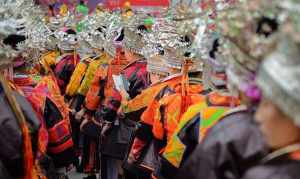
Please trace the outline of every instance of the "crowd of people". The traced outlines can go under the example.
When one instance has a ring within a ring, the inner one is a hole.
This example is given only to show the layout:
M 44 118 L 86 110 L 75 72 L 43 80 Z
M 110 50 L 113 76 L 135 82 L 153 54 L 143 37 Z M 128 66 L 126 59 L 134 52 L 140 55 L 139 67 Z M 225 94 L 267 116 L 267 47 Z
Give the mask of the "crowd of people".
M 300 175 L 300 45 L 299 0 L 275 1 L 271 3 L 266 0 L 223 0 L 179 1 L 153 14 L 134 8 L 127 1 L 121 8 L 114 10 L 106 9 L 104 4 L 98 4 L 94 10 L 90 10 L 84 0 L 73 6 L 53 1 L 47 6 L 42 6 L 31 0 L 4 0 L 0 6 L 0 178 L 7 179 L 23 178 L 28 179 L 70 179 L 70 171 L 84 174 L 84 179 L 221 179 L 297 179 Z

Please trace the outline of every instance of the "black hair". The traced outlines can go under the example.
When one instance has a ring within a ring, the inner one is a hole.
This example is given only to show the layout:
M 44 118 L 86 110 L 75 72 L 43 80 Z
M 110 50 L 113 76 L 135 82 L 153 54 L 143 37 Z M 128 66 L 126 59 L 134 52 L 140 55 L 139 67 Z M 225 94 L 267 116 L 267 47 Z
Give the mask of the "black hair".
M 96 29 L 96 30 L 100 32 L 104 32 L 102 31 L 108 27 L 105 26 L 101 26 Z
M 76 33 L 73 29 L 69 29 L 65 32 L 68 34 L 72 34 L 76 35 Z
M 21 31 L 25 29 L 25 27 L 24 26 L 16 28 L 17 31 Z
M 51 4 L 50 3 L 48 7 L 51 12 L 51 15 L 54 16 L 55 15 L 54 12 L 54 5 Z
M 122 41 L 123 40 L 125 35 L 124 33 L 124 29 L 123 27 L 120 33 L 120 34 L 116 40 L 117 41 Z
M 83 5 L 85 4 L 84 0 L 80 0 L 80 4 Z
M 102 33 L 104 33 L 104 36 L 105 38 L 106 36 L 106 32 L 105 34 L 104 31 L 106 28 L 106 26 L 100 26 L 102 27 L 98 27 L 96 30 Z
M 26 37 L 22 35 L 19 35 L 14 34 L 10 35 L 3 40 L 3 42 L 5 45 L 9 45 L 10 46 L 14 49 L 17 50 L 17 44 L 26 40 Z
M 147 27 L 144 25 L 140 25 L 137 27 L 138 31 L 143 32 L 141 33 L 147 32 Z M 140 35 L 141 35 L 141 34 L 140 33 Z
M 180 38 L 180 42 L 185 43 L 187 43 L 187 46 L 190 46 L 192 44 L 191 40 L 189 36 L 185 35 L 186 36 L 181 36 Z
M 197 78 L 202 77 L 202 72 L 200 71 L 191 71 L 193 72 L 188 72 L 188 76 L 191 78 Z
M 219 39 L 215 39 L 213 42 L 212 48 L 209 52 L 209 56 L 214 59 L 215 59 L 216 55 L 216 51 L 217 52 L 220 45 L 219 43 Z
M 49 3 L 48 7 L 52 12 L 54 9 L 54 5 L 50 4 Z
M 187 51 L 184 53 L 184 57 L 190 58 L 189 57 L 191 56 L 191 52 Z
M 258 20 L 256 32 L 258 34 L 266 36 L 264 37 L 269 37 L 270 35 L 278 30 L 278 27 L 279 25 L 276 19 L 271 18 L 263 16 L 264 17 L 259 18 Z M 268 25 L 270 27 L 271 31 L 265 31 L 263 28 L 264 25 Z
M 103 28 L 101 27 L 97 28 L 96 30 L 102 33 L 103 32 Z
M 161 44 L 157 44 L 157 49 L 159 53 L 159 55 L 164 55 L 165 53 L 165 52 Z

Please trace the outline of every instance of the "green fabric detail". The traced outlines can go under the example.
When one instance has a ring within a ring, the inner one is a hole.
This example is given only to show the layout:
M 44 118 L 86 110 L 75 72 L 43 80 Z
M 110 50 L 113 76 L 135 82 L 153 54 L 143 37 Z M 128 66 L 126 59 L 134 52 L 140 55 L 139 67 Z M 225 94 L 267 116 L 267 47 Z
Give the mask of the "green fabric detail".
M 146 18 L 144 21 L 144 25 L 153 25 L 154 23 L 154 19 L 150 17 L 151 18 Z
M 201 127 L 203 128 L 207 128 L 212 126 L 215 122 L 219 120 L 226 111 L 224 108 L 219 108 L 209 119 L 205 119 L 201 118 Z
M 32 78 L 36 83 L 41 81 L 42 77 L 39 75 L 33 75 Z
M 78 13 L 82 13 L 84 15 L 88 15 L 89 11 L 89 8 L 86 6 L 81 4 L 76 7 L 76 12 Z
M 171 141 L 168 144 L 165 151 L 164 150 L 163 157 L 167 160 L 175 167 L 179 168 L 182 160 L 183 158 L 184 153 L 186 149 L 186 147 L 177 136 L 173 136 Z
M 78 93 L 84 96 L 86 95 L 92 82 L 94 78 L 95 73 L 98 68 L 101 64 L 102 63 L 101 59 L 96 59 L 98 60 L 95 60 L 90 63 L 83 80 L 80 87 L 79 86 Z
M 180 122 L 177 129 L 179 129 L 176 131 L 179 131 L 196 115 L 198 115 L 200 111 L 204 109 L 204 108 L 208 106 L 207 105 L 204 101 L 203 103 L 198 104 L 192 109 L 188 108 L 190 109 L 187 110 L 194 110 L 190 112 L 194 112 L 196 114 L 192 114 L 193 117 L 189 118 L 185 118 L 182 120 Z M 188 111 L 186 111 L 188 112 L 190 111 Z
M 122 110 L 125 114 L 129 113 L 133 111 L 133 109 L 132 109 L 127 105 L 122 104 L 121 106 Z
M 76 31 L 78 32 L 82 32 L 83 28 L 84 30 L 85 24 L 84 22 L 79 22 L 76 26 Z
M 179 110 L 181 109 L 178 109 L 172 113 L 170 112 L 168 112 L 167 122 L 170 123 L 171 122 L 176 121 L 179 115 L 180 111 Z

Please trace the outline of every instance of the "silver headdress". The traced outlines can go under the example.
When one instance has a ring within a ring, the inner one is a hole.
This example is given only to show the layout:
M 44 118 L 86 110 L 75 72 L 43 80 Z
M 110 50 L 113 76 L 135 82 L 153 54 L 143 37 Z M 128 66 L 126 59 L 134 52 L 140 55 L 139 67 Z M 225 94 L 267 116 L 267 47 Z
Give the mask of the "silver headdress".
M 275 5 L 281 8 L 280 9 L 279 17 L 282 24 L 279 30 L 280 34 L 280 38 L 278 38 L 278 46 L 272 54 L 268 56 L 261 67 L 257 77 L 257 82 L 262 91 L 264 96 L 271 100 L 273 102 L 288 116 L 294 120 L 295 124 L 300 125 L 300 78 L 300 40 L 299 36 L 300 30 L 300 22 L 298 18 L 300 13 L 300 4 L 299 0 L 288 0 L 284 1 L 276 1 Z
M 300 126 L 300 68 L 300 61 L 299 57 L 300 53 L 300 46 L 293 41 L 289 36 L 284 36 L 281 41 L 279 46 L 277 50 L 269 56 L 263 64 L 260 70 L 257 78 L 257 82 L 263 92 L 264 96 L 268 98 L 277 105 L 285 114 L 289 116 L 294 120 L 296 124 Z
M 115 45 L 116 40 L 121 34 L 123 27 L 123 25 L 121 21 L 121 15 L 118 13 L 111 13 L 106 20 L 106 28 L 102 29 L 105 31 L 105 40 L 103 44 L 104 49 L 110 56 L 114 57 L 116 54 L 116 43 Z
M 180 69 L 183 63 L 185 53 L 186 53 L 191 45 L 192 41 L 192 37 L 187 34 L 178 33 L 176 24 L 172 19 L 164 18 L 158 18 L 160 19 L 155 19 L 155 23 L 154 23 L 152 28 L 152 32 L 145 34 L 144 38 L 147 44 L 145 50 L 144 48 L 144 53 L 155 55 L 159 53 L 159 49 L 156 47 L 160 47 L 164 50 L 165 62 L 169 67 L 176 68 Z
M 143 24 L 144 26 L 144 20 L 151 17 L 145 14 L 141 14 L 137 13 L 127 19 L 125 20 L 127 21 L 123 21 L 124 25 L 124 47 L 129 50 L 137 54 L 144 55 L 143 53 L 143 49 L 145 46 L 146 45 L 144 37 L 147 33 L 147 29 L 139 29 Z
M 58 46 L 60 49 L 68 51 L 76 49 L 76 48 L 78 44 L 77 34 L 72 34 L 68 33 L 65 31 L 61 29 L 62 30 L 57 30 L 55 34 L 55 37 L 59 40 L 58 45 Z
M 83 40 L 87 41 L 93 48 L 100 49 L 104 48 L 104 46 L 106 39 L 106 28 L 110 22 L 108 22 L 108 18 L 109 20 L 111 15 L 110 13 L 105 11 L 106 12 L 95 12 L 90 15 L 86 17 L 85 23 L 86 27 L 83 31 L 79 33 L 80 39 Z
M 0 45 L 0 53 L 1 59 L 0 66 L 4 66 L 8 65 L 12 63 L 13 58 L 21 54 L 24 56 L 30 56 L 30 53 L 33 53 L 29 46 L 27 30 L 32 24 L 38 16 L 42 14 L 42 11 L 30 0 L 6 0 L 0 2 L 0 41 L 12 34 L 19 35 L 27 36 L 27 40 L 17 45 L 18 49 L 13 49 L 5 45 L 1 42 Z M 29 59 L 32 60 L 34 59 Z
M 276 7 L 268 7 L 263 4 L 254 3 L 249 1 L 243 1 L 241 0 L 234 3 L 229 7 L 219 11 L 216 17 L 216 23 L 217 31 L 220 35 L 219 41 L 220 47 L 216 55 L 216 62 L 226 67 L 228 83 L 230 88 L 235 89 L 236 88 L 244 92 L 252 90 L 251 98 L 256 98 L 255 100 L 259 99 L 259 95 L 254 92 L 255 84 L 255 75 L 259 65 L 266 55 L 270 54 L 275 47 L 276 47 L 278 23 L 274 16 Z

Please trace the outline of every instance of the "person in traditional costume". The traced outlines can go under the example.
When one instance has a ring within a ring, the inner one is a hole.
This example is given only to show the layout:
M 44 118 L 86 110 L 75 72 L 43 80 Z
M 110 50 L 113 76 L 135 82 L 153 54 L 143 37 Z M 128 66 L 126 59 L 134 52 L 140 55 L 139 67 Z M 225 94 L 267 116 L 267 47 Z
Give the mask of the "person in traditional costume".
M 232 44 L 230 50 L 233 55 L 228 57 L 226 71 L 228 82 L 228 88 L 234 96 L 238 96 L 241 99 L 242 105 L 236 108 L 231 109 L 223 116 L 219 120 L 207 133 L 204 139 L 200 140 L 198 145 L 194 152 L 189 158 L 183 166 L 181 166 L 181 170 L 176 178 L 188 177 L 191 178 L 201 178 L 203 177 L 212 179 L 223 178 L 240 178 L 244 174 L 246 170 L 252 166 L 264 156 L 268 150 L 267 146 L 257 125 L 253 120 L 255 110 L 260 99 L 260 93 L 254 81 L 258 66 L 270 49 L 269 43 L 259 43 L 267 41 L 272 42 L 272 38 L 276 37 L 274 34 L 279 26 L 275 19 L 263 17 L 257 19 L 249 18 L 243 22 L 247 24 L 240 35 L 233 37 L 240 40 Z M 260 53 L 245 54 L 246 51 L 241 52 L 241 49 L 249 49 L 248 52 L 254 52 L 256 48 L 260 48 Z M 260 38 L 260 42 L 249 40 L 255 38 Z M 248 42 L 253 44 L 247 46 Z M 246 32 L 248 36 L 244 35 Z
M 177 74 L 180 72 L 180 68 L 172 67 L 166 67 L 165 60 L 164 50 L 160 50 L 159 54 L 147 59 L 147 69 L 150 74 L 150 78 L 152 85 L 135 98 L 125 103 L 124 110 L 127 111 L 131 111 L 135 109 L 133 108 L 141 109 L 144 111 L 142 116 L 149 117 L 153 117 L 153 113 L 149 113 L 154 109 L 149 106 L 155 106 L 157 105 L 152 105 L 152 101 L 156 101 L 163 97 L 164 95 L 169 94 L 170 91 L 173 91 L 180 82 L 181 76 Z M 130 151 L 128 158 L 130 164 L 132 162 L 132 155 Z M 141 131 L 145 131 L 145 127 L 141 127 Z M 163 79 L 168 76 L 172 76 L 173 75 L 175 76 L 169 78 Z M 148 31 L 147 27 L 144 28 L 145 32 Z M 145 108 L 146 106 L 146 110 L 142 108 Z M 145 19 L 144 22 L 145 24 Z
M 289 37 L 284 37 L 276 52 L 269 56 L 260 69 L 257 79 L 258 84 L 262 90 L 263 94 L 263 99 L 256 113 L 256 119 L 269 147 L 272 149 L 268 155 L 245 173 L 244 178 L 257 178 L 261 179 L 266 178 L 288 178 L 290 179 L 299 177 L 299 170 L 297 169 L 300 165 L 299 160 L 299 127 L 298 123 L 299 102 L 298 97 L 296 97 L 299 90 L 299 44 L 295 44 Z
M 53 161 L 55 168 L 61 172 L 60 176 L 61 175 L 65 176 L 70 166 L 74 163 L 75 157 L 71 132 L 68 107 L 64 100 L 63 96 L 60 93 L 59 88 L 54 77 L 49 76 L 42 77 L 42 78 L 34 88 L 26 96 L 30 102 L 42 122 L 44 130 L 47 132 L 47 138 L 48 139 L 44 138 L 40 141 L 47 144 L 43 155 L 49 155 Z M 61 160 L 62 157 L 65 160 Z
M 70 168 L 70 166 L 74 163 L 75 157 L 71 132 L 69 114 L 68 106 L 65 102 L 64 98 L 61 94 L 54 71 L 56 67 L 56 58 L 58 54 L 56 51 L 52 51 L 43 55 L 40 60 L 41 66 L 41 74 L 36 74 L 41 76 L 36 80 L 34 84 L 26 86 L 24 75 L 22 76 L 15 76 L 16 82 L 21 89 L 33 108 L 41 123 L 42 124 L 38 141 L 41 149 L 39 155 L 42 170 L 45 170 L 48 178 L 67 177 L 66 173 Z M 55 168 L 51 170 L 52 161 Z M 64 160 L 60 159 L 64 158 Z
M 134 97 L 140 93 L 144 89 L 148 86 L 148 76 L 146 72 L 146 64 L 141 55 L 130 50 L 122 50 L 122 46 L 120 44 L 124 37 L 124 30 L 121 28 L 120 35 L 115 39 L 116 43 L 116 57 L 107 65 L 100 67 L 97 70 L 92 85 L 87 94 L 85 102 L 85 107 L 79 112 L 77 116 L 82 116 L 82 111 L 84 112 L 91 113 L 88 111 L 99 111 L 98 115 L 96 115 L 96 119 L 100 121 L 103 120 L 104 124 L 103 130 L 102 132 L 105 137 L 102 155 L 106 157 L 102 160 L 101 164 L 103 167 L 102 175 L 109 175 L 113 177 L 118 175 L 117 167 L 115 161 L 122 160 L 124 156 L 123 152 L 116 152 L 120 150 L 124 152 L 124 147 L 126 148 L 126 143 L 122 142 L 122 146 L 116 146 L 114 139 L 110 139 L 114 132 L 109 131 L 115 131 L 114 122 L 117 118 L 117 113 L 121 100 L 120 91 L 118 91 L 113 77 L 115 75 L 120 75 L 124 77 L 125 82 L 130 82 L 126 89 L 126 93 L 129 94 L 128 97 Z M 83 133 L 87 124 L 85 120 L 82 126 Z M 110 162 L 106 168 L 105 164 L 110 161 Z M 94 131 L 95 135 L 97 136 L 97 131 Z M 108 170 L 106 169 L 115 169 L 113 170 Z
M 96 118 L 96 111 L 101 111 L 104 104 L 109 104 L 112 102 L 118 104 L 113 101 L 119 101 L 119 94 L 114 88 L 113 80 L 111 75 L 119 74 L 122 68 L 126 66 L 128 62 L 125 57 L 124 52 L 121 51 L 121 47 L 116 47 L 116 57 L 112 60 L 107 61 L 107 63 L 100 64 L 96 71 L 90 87 L 87 92 L 83 107 L 76 115 L 75 117 L 79 119 L 85 116 L 85 118 L 81 124 L 81 130 L 84 135 L 83 161 L 84 171 L 89 174 L 90 174 L 89 178 L 96 177 L 95 175 L 99 169 L 100 165 L 99 150 L 100 143 L 99 145 L 100 130 L 101 124 L 100 126 L 101 119 Z M 116 110 L 117 106 L 111 105 Z
M 101 52 L 101 54 L 94 57 L 88 57 L 83 59 L 76 67 L 68 85 L 66 90 L 66 94 L 67 98 L 71 99 L 69 103 L 71 111 L 71 122 L 73 134 L 73 138 L 77 152 L 78 157 L 81 157 L 82 153 L 82 136 L 80 130 L 80 126 L 82 119 L 75 114 L 81 110 L 84 103 L 84 100 L 92 83 L 94 77 L 97 69 L 104 64 L 108 64 L 110 57 L 105 52 Z M 81 171 L 81 167 L 77 166 L 78 171 Z
M 262 100 L 255 114 L 255 119 L 258 124 L 260 129 L 267 144 L 271 149 L 267 155 L 253 167 L 247 170 L 242 178 L 244 179 L 255 178 L 261 179 L 270 178 L 284 178 L 291 179 L 298 178 L 299 174 L 299 170 L 298 169 L 300 165 L 299 151 L 299 97 L 300 83 L 299 79 L 300 71 L 300 66 L 299 54 L 300 50 L 299 45 L 299 26 L 298 22 L 295 18 L 299 12 L 293 8 L 298 6 L 300 2 L 288 1 L 288 4 L 283 4 L 279 2 L 277 6 L 281 7 L 281 13 L 285 14 L 287 18 L 283 20 L 280 29 L 280 33 L 277 46 L 272 54 L 266 57 L 266 59 L 259 70 L 256 81 L 262 92 Z
M 34 162 L 37 156 L 37 144 L 36 140 L 38 137 L 38 133 L 41 124 L 36 114 L 28 101 L 23 94 L 16 90 L 10 89 L 14 85 L 10 86 L 8 82 L 4 82 L 4 78 L 1 76 L 1 120 L 3 124 L 1 128 L 2 139 L 1 142 L 3 147 L 1 150 L 1 157 L 2 169 L 7 170 L 7 174 L 14 178 L 23 177 L 36 177 L 36 173 L 32 173 L 34 168 Z M 19 124 L 20 120 L 15 117 L 14 105 L 17 105 L 18 105 L 23 114 L 27 124 Z M 12 101 L 7 99 L 7 95 L 13 95 L 15 100 L 16 98 L 15 104 L 12 104 Z M 27 125 L 30 124 L 30 127 L 26 127 L 26 134 L 24 130 L 19 127 L 25 127 L 21 125 Z M 27 148 L 24 147 L 26 143 Z M 28 136 L 25 138 L 22 136 Z M 27 160 L 26 162 L 23 160 Z
M 182 82 L 187 76 L 183 77 L 184 75 L 179 75 L 179 77 L 172 83 L 170 78 L 168 85 L 168 80 L 164 81 L 166 85 L 155 94 L 157 96 L 152 100 L 154 101 L 149 103 L 148 108 L 144 112 L 141 117 L 141 122 L 140 120 L 141 127 L 139 128 L 135 137 L 127 160 L 129 164 L 138 166 L 142 169 L 149 171 L 150 173 L 153 172 L 156 167 L 153 159 L 157 158 L 160 150 L 164 148 L 165 143 L 172 134 L 176 126 L 178 121 L 178 117 L 181 116 L 180 110 L 190 105 L 189 102 L 182 99 L 181 91 L 190 92 L 190 95 L 196 94 L 195 95 L 192 99 L 196 101 L 202 99 L 201 95 L 196 95 L 203 91 L 202 85 L 197 84 L 197 82 L 185 88 Z M 166 66 L 169 66 L 167 71 L 172 72 L 178 73 L 180 69 L 176 66 L 180 66 L 180 59 L 178 64 L 174 64 L 174 56 L 173 59 L 168 62 L 169 58 L 163 60 L 167 62 Z M 148 154 L 153 155 L 149 158 L 146 158 Z M 188 104 L 182 106 L 180 105 L 187 102 Z M 186 70 L 185 75 L 189 75 Z M 185 99 L 185 97 L 189 98 L 188 96 L 183 95 Z M 190 80 L 183 81 L 189 83 L 187 82 Z M 172 53 L 173 55 L 176 53 Z
M 100 130 L 101 126 L 99 121 L 94 117 L 104 97 L 103 91 L 107 77 L 107 69 L 113 58 L 105 51 L 103 51 L 103 45 L 95 39 L 99 38 L 94 38 L 95 42 L 90 43 L 95 48 L 100 49 L 100 56 L 96 57 L 93 61 L 89 63 L 88 68 L 86 64 L 82 64 L 81 67 L 78 67 L 78 71 L 74 75 L 74 80 L 84 78 L 80 86 L 74 81 L 70 84 L 69 89 L 75 92 L 74 89 L 78 88 L 74 98 L 71 104 L 71 108 L 75 115 L 75 119 L 80 125 L 81 134 L 83 135 L 82 163 L 83 171 L 88 174 L 90 178 L 96 177 L 95 175 L 99 170 L 100 165 L 99 150 L 99 145 Z M 105 33 L 106 33 L 105 29 L 99 28 L 95 30 L 98 31 L 106 37 Z M 119 60 L 124 63 L 124 55 L 118 54 Z M 113 46 L 108 50 L 113 51 Z M 113 55 L 117 53 L 112 53 Z
M 189 107 L 187 111 L 182 116 L 176 130 L 171 138 L 168 142 L 166 148 L 160 157 L 160 165 L 157 169 L 154 174 L 158 178 L 174 178 L 178 173 L 180 169 L 193 152 L 198 144 L 204 139 L 209 129 L 214 125 L 225 115 L 230 111 L 230 109 L 234 108 L 240 104 L 240 100 L 238 98 L 228 94 L 227 90 L 221 82 L 226 83 L 221 77 L 217 78 L 218 74 L 220 76 L 225 73 L 225 68 L 220 66 L 206 67 L 210 64 L 205 64 L 203 68 L 212 68 L 216 73 L 203 74 L 205 75 L 209 75 L 211 82 L 215 87 L 207 89 L 207 94 L 205 94 L 205 100 L 195 104 Z M 218 50 L 218 39 L 215 39 L 209 52 L 211 60 L 215 57 Z M 216 81 L 212 80 L 214 79 L 219 79 Z
M 135 119 L 134 115 L 127 114 L 124 117 L 118 113 L 120 106 L 122 98 L 119 99 L 119 103 L 116 111 L 108 105 L 104 106 L 107 110 L 100 113 L 101 118 L 103 115 L 104 125 L 101 133 L 105 135 L 103 142 L 104 147 L 103 148 L 102 155 L 106 158 L 107 162 L 107 169 L 109 169 L 107 173 L 107 177 L 110 178 L 111 177 L 116 178 L 120 175 L 125 175 L 121 168 L 121 163 L 125 156 L 127 150 L 129 146 L 128 145 L 132 130 L 135 127 L 130 127 L 131 120 L 134 121 Z M 124 84 L 120 87 L 116 86 L 121 84 L 115 84 L 115 89 L 121 88 L 117 93 L 122 97 L 122 96 L 128 99 L 134 98 L 141 93 L 144 89 L 148 87 L 150 83 L 148 74 L 146 68 L 146 61 L 142 55 L 141 51 L 136 44 L 130 44 L 129 46 L 127 39 L 132 37 L 132 33 L 130 37 L 127 28 L 124 31 L 124 39 L 125 43 L 124 47 L 125 53 L 125 57 L 129 63 L 121 69 L 120 74 Z M 136 34 L 135 39 L 140 38 L 140 34 Z M 106 115 L 108 114 L 112 114 L 116 113 L 115 117 Z M 121 138 L 117 137 L 117 135 L 124 136 Z M 136 41 L 134 43 L 142 44 Z M 126 130 L 126 126 L 128 127 Z
M 18 31 L 16 25 L 17 23 L 11 26 L 6 21 L 6 17 L 15 22 L 15 17 L 9 15 L 15 15 L 13 9 L 15 4 L 5 4 L 4 2 L 5 9 L 2 9 L 0 23 L 4 22 L 4 26 L 1 26 L 0 30 L 1 34 L 0 43 L 1 49 L 6 49 L 0 52 L 1 57 L 0 68 L 0 87 L 1 105 L 0 109 L 1 133 L 1 149 L 0 153 L 1 169 L 0 177 L 3 178 L 37 178 L 37 174 L 35 162 L 37 156 L 38 150 L 37 138 L 41 124 L 28 101 L 19 87 L 13 83 L 13 68 L 24 66 L 24 59 L 20 57 L 21 51 L 18 47 L 19 43 L 25 41 L 26 37 L 21 35 L 17 35 Z M 13 13 L 6 14 L 8 10 Z M 16 56 L 11 56 L 13 54 Z
M 144 112 L 148 105 L 150 105 L 152 100 L 154 100 L 156 95 L 157 95 L 162 91 L 169 91 L 167 90 L 162 90 L 169 85 L 175 83 L 176 80 L 179 81 L 180 77 L 176 78 L 177 76 L 173 78 L 167 79 L 163 81 L 158 81 L 168 76 L 172 71 L 176 73 L 179 70 L 172 70 L 168 73 L 169 69 L 163 66 L 164 63 L 161 56 L 164 53 L 162 49 L 159 55 L 155 55 L 152 57 L 147 59 L 147 69 L 149 77 L 148 81 L 151 83 L 151 86 L 139 92 L 141 94 L 130 95 L 130 98 L 127 98 L 126 95 L 122 95 L 123 98 L 122 103 L 122 112 L 132 120 L 139 121 L 142 113 Z M 145 18 L 142 18 L 141 21 L 144 25 L 139 26 L 137 27 L 139 31 L 137 33 L 127 30 L 124 37 L 130 39 L 124 43 L 129 42 L 124 46 L 128 47 L 131 51 L 140 53 L 143 47 L 142 41 L 140 38 L 141 31 L 143 33 L 147 33 L 152 30 L 146 27 Z M 125 169 L 132 175 L 137 175 L 135 176 L 126 176 L 131 178 L 136 177 L 142 177 L 146 178 L 149 177 L 149 172 L 138 169 L 133 166 L 132 167 L 132 163 L 128 163 L 130 164 L 125 164 Z M 148 27 L 150 27 L 150 23 L 148 23 Z
M 60 88 L 61 94 L 64 95 L 65 93 L 66 88 L 75 69 L 76 65 L 78 64 L 80 60 L 80 56 L 76 53 L 76 46 L 77 40 L 76 33 L 73 29 L 69 29 L 65 32 L 68 39 L 61 42 L 58 46 L 62 52 L 62 55 L 56 59 L 56 63 L 54 71 L 55 76 L 58 84 Z
M 163 59 L 162 52 L 161 55 L 156 55 L 152 57 L 147 59 L 147 70 L 149 75 L 148 79 L 151 84 L 148 88 L 142 90 L 138 95 L 133 98 L 128 98 L 124 95 L 122 95 L 122 113 L 131 120 L 136 121 L 140 121 L 141 116 L 149 106 L 154 105 L 152 101 L 156 101 L 155 100 L 157 96 L 163 96 L 167 94 L 170 90 L 175 88 L 175 86 L 181 82 L 181 75 L 177 74 L 169 76 L 173 72 L 175 73 L 179 71 L 176 69 L 170 69 L 163 65 L 164 63 Z M 124 167 L 126 171 L 126 177 L 134 178 L 149 178 L 150 172 L 146 169 L 142 169 L 143 167 L 139 169 L 130 163 L 125 163 Z M 140 130 L 144 130 L 143 129 L 142 125 Z

